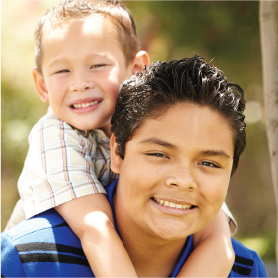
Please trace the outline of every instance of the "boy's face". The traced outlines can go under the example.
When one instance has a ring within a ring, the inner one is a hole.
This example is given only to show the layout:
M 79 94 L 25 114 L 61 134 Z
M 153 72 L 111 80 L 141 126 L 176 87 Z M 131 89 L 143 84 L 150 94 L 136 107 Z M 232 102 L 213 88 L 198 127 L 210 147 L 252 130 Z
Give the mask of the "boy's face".
M 225 198 L 230 178 L 233 161 L 234 147 L 233 134 L 226 120 L 219 114 L 207 107 L 203 107 L 193 104 L 181 103 L 168 110 L 163 116 L 153 119 L 146 119 L 133 135 L 131 140 L 126 143 L 124 160 L 120 158 L 116 151 L 116 146 L 114 134 L 111 139 L 111 165 L 113 171 L 120 174 L 116 196 L 116 207 L 117 219 L 123 221 L 126 228 L 138 233 L 165 240 L 181 240 L 203 228 L 214 218 L 219 211 Z
M 60 119 L 81 130 L 89 130 L 95 128 L 101 128 L 109 137 L 110 127 L 110 121 L 115 105 L 121 83 L 132 74 L 132 69 L 126 65 L 125 59 L 115 31 L 115 27 L 109 20 L 98 15 L 93 16 L 84 20 L 76 18 L 63 26 L 50 31 L 45 37 L 44 44 L 44 53 L 42 63 L 42 68 L 45 85 L 47 101 L 49 101 L 53 111 Z

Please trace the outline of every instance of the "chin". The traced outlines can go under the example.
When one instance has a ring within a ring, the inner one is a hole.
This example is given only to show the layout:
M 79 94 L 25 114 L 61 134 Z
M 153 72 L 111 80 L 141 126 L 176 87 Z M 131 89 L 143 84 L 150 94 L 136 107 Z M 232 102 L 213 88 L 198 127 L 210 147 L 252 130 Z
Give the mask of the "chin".
M 172 241 L 185 239 L 194 232 L 193 230 L 188 227 L 183 227 L 185 226 L 180 227 L 178 224 L 178 227 L 174 225 L 167 225 L 167 227 L 157 227 L 153 230 L 156 235 L 157 236 L 162 239 Z
M 163 231 L 156 235 L 160 238 L 164 240 L 171 241 L 177 241 L 182 240 L 187 238 L 190 234 L 189 234 L 182 232 L 178 233 L 172 232 L 167 232 Z

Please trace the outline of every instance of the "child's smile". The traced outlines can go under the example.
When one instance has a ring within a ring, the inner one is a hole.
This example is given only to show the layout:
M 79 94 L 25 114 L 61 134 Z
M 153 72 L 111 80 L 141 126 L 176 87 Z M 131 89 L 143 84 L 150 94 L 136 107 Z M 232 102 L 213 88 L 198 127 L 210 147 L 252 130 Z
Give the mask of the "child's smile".
M 84 102 L 82 101 L 78 101 L 74 104 L 70 105 L 72 106 L 72 108 L 79 110 L 83 109 L 83 108 L 95 106 L 99 103 L 103 101 L 100 99 L 98 100 L 93 100 Z
M 52 30 L 45 42 L 42 64 L 43 75 L 45 83 L 45 101 L 49 101 L 53 111 L 60 119 L 81 130 L 90 130 L 96 128 L 101 128 L 109 137 L 110 129 L 110 120 L 115 107 L 115 102 L 119 92 L 119 87 L 124 80 L 133 73 L 126 64 L 122 48 L 119 43 L 115 34 L 109 31 L 113 29 L 110 20 L 97 15 L 84 19 L 76 19 L 72 20 L 64 26 Z
M 181 103 L 168 110 L 162 116 L 155 118 L 147 118 L 133 134 L 131 139 L 126 144 L 124 157 L 121 161 L 119 166 L 112 168 L 119 176 L 117 196 L 117 204 L 125 214 L 125 226 L 127 222 L 137 230 L 143 231 L 154 240 L 159 238 L 167 241 L 184 239 L 186 235 L 194 233 L 209 223 L 220 209 L 225 198 L 230 178 L 233 161 L 234 146 L 233 139 L 233 134 L 225 119 L 219 114 L 209 108 L 187 103 Z M 112 143 L 112 154 L 114 149 L 114 144 Z
M 74 103 L 70 105 L 70 109 L 71 107 L 74 111 L 74 113 L 76 113 L 80 114 L 89 112 L 94 110 L 100 105 L 103 100 L 104 99 L 100 99 L 91 98 L 93 99 L 88 98 L 90 99 L 81 99 L 74 101 Z

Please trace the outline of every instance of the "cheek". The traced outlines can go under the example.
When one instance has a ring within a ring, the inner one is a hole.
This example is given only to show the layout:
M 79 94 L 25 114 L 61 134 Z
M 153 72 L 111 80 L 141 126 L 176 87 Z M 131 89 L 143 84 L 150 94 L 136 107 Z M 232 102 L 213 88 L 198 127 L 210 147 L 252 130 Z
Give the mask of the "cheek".
M 115 91 L 117 89 L 119 92 L 119 87 L 123 82 L 126 78 L 124 76 L 125 73 L 117 67 L 116 67 L 112 69 L 109 74 L 106 78 L 106 81 L 108 78 L 109 82 L 110 83 L 106 82 L 106 84 L 111 84 L 111 88 L 113 87 Z
M 122 196 L 122 202 L 123 208 L 125 212 L 131 220 L 132 218 L 136 223 L 136 219 L 142 214 L 138 214 L 138 210 L 142 212 L 142 196 L 139 194 L 143 192 L 142 191 L 137 185 L 138 184 L 131 183 L 127 179 L 125 183 L 126 184 L 121 184 L 122 186 L 121 194 Z
M 141 186 L 143 185 L 140 183 L 141 178 L 143 181 L 144 177 L 138 173 L 140 173 L 140 172 L 137 167 L 135 165 L 126 172 L 121 171 L 121 173 L 127 173 L 124 178 L 125 178 L 126 184 L 125 190 L 127 194 L 126 194 L 128 198 L 129 196 L 135 199 L 139 192 L 144 190 L 145 189 Z
M 206 196 L 205 199 L 206 202 L 211 208 L 216 210 L 217 212 L 219 208 L 220 209 L 225 199 L 227 191 L 227 188 L 225 184 L 220 184 L 222 185 L 211 187 L 213 188 L 206 190 L 208 191 L 203 194 Z
M 116 100 L 119 94 L 119 90 L 121 83 L 119 83 L 112 79 L 106 79 L 104 84 L 105 84 L 104 92 L 106 96 L 106 98 L 110 100 L 110 101 L 113 106 L 113 108 L 115 108 Z
M 149 182 L 150 180 L 147 173 L 144 173 L 144 171 L 141 171 L 139 165 L 136 163 L 130 163 L 130 167 L 126 168 L 123 170 L 121 170 L 121 176 L 123 181 L 125 181 L 123 188 L 123 195 L 126 203 L 128 203 L 130 207 L 135 208 L 137 212 L 140 208 L 138 207 L 144 206 L 145 203 L 148 202 L 149 197 L 147 196 L 151 193 L 149 193 Z M 127 160 L 127 164 L 129 164 Z
M 57 99 L 61 98 L 61 94 L 62 96 L 64 89 L 65 91 L 66 82 L 63 80 L 54 77 L 49 80 L 48 79 L 47 86 L 48 90 L 53 93 L 54 98 Z
M 207 180 L 203 180 L 202 186 L 199 188 L 202 196 L 201 200 L 203 201 L 205 205 L 209 206 L 212 208 L 216 208 L 216 210 L 221 207 L 223 202 L 224 202 L 227 192 L 229 180 L 228 176 L 226 174 L 221 177 L 217 179 L 208 178 Z

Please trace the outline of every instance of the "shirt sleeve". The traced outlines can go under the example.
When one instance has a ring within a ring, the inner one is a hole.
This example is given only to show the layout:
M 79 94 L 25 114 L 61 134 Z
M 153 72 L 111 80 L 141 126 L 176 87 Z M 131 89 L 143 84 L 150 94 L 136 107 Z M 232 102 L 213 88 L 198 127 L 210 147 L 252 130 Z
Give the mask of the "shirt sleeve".
M 6 234 L 2 234 L 1 237 L 1 276 L 4 277 L 26 277 L 25 271 L 24 270 L 18 253 L 12 241 Z
M 86 195 L 98 193 L 106 193 L 96 174 L 95 163 L 94 157 L 96 156 L 97 144 L 93 137 L 88 138 L 74 129 L 69 125 L 63 121 L 59 120 L 55 115 L 51 116 L 47 115 L 36 124 L 29 137 L 29 149 L 23 170 L 18 183 L 19 192 L 23 203 L 25 215 L 27 219 L 46 210 L 57 206 L 61 204 Z M 106 162 L 103 160 L 98 162 L 101 168 Z
M 230 273 L 228 277 L 268 277 L 267 272 L 262 260 L 261 259 L 257 253 L 257 252 L 244 246 L 242 243 L 232 238 L 233 250 L 234 248 L 235 255 L 235 259 L 234 264 Z
M 231 236 L 235 234 L 237 230 L 237 223 L 229 209 L 226 203 L 224 202 L 221 208 L 221 209 L 226 215 L 227 219 L 230 229 Z
M 263 262 L 257 253 L 256 253 L 254 257 L 254 264 L 251 272 L 249 276 L 252 277 L 268 277 L 268 275 L 265 267 Z

